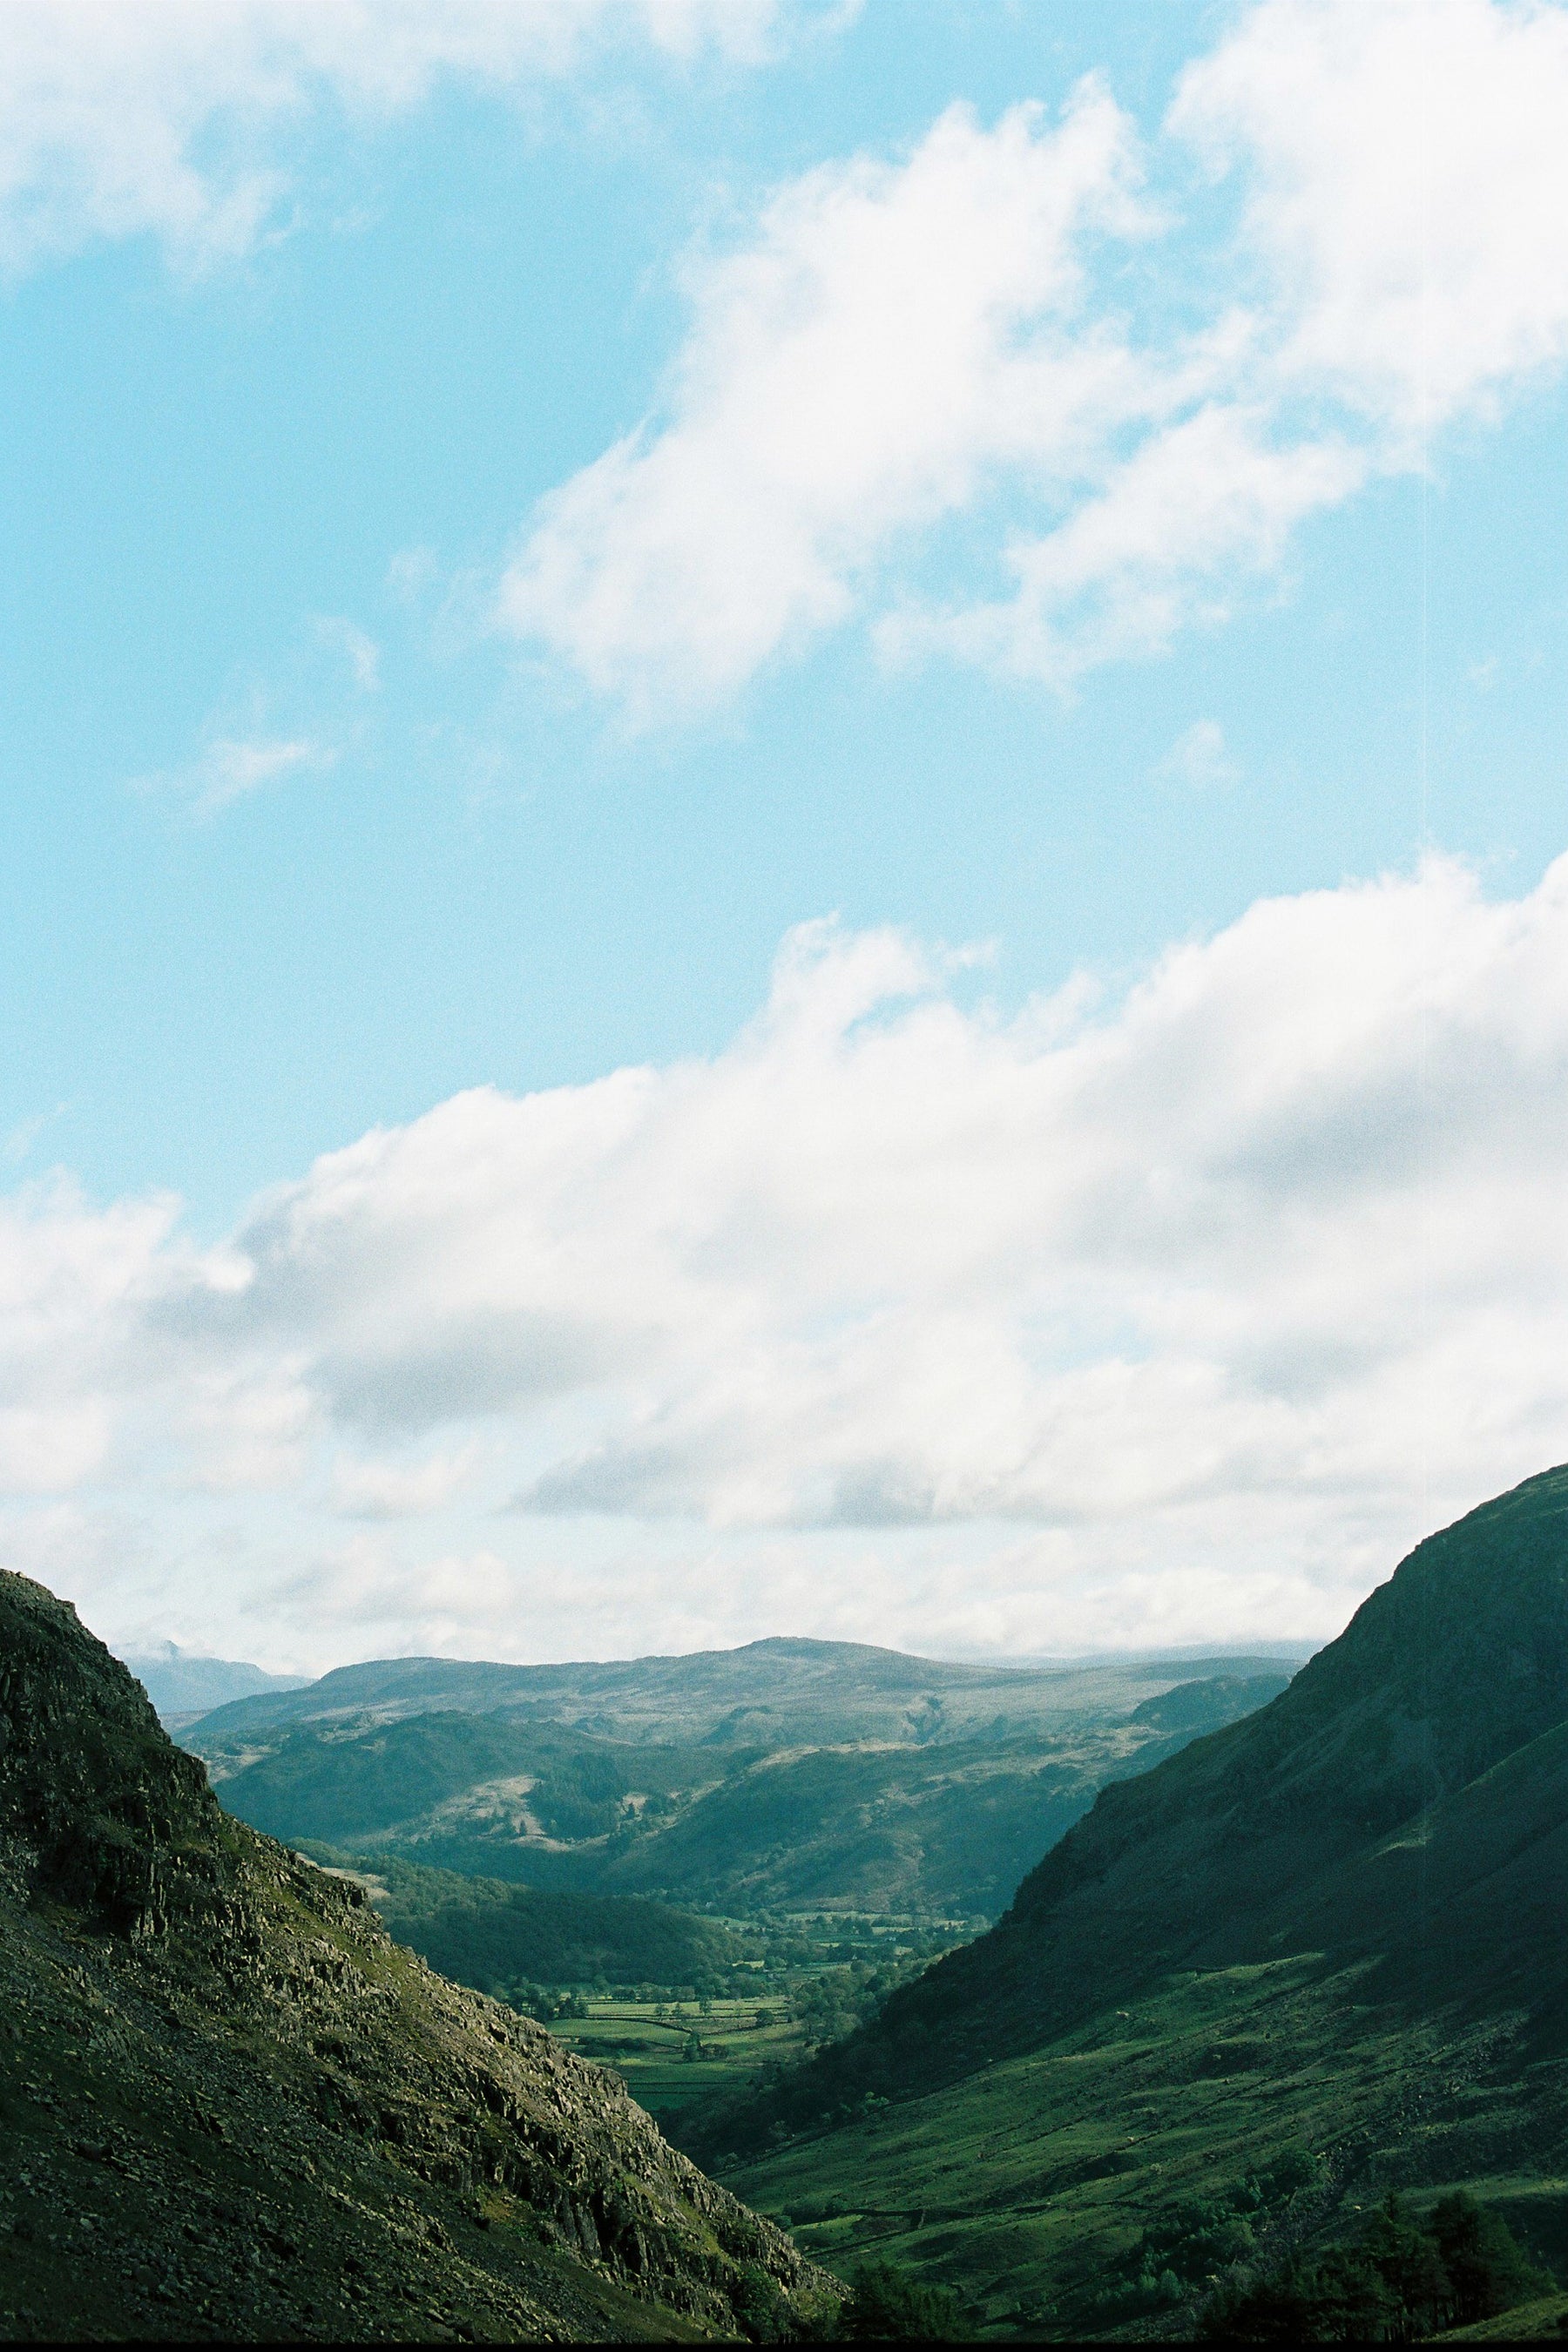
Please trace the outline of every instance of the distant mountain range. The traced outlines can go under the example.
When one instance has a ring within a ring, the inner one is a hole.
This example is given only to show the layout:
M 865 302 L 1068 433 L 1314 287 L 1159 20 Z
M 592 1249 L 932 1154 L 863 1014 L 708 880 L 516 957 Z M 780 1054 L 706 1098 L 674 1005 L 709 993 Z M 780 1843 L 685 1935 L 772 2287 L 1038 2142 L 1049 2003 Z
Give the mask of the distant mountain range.
M 1127 2323 L 1200 2292 L 1215 2267 L 1211 2235 L 1225 2221 L 1232 2257 L 1270 2246 L 1281 2255 L 1402 2183 L 1418 2192 L 1468 2181 L 1507 2207 L 1526 2242 L 1561 2264 L 1568 2254 L 1568 1469 L 1546 1473 L 1424 1543 L 1271 1703 L 1103 1791 L 1027 1876 L 1001 1923 L 892 1996 L 875 2022 L 769 2090 L 706 2118 L 690 2141 L 766 2209 L 801 2214 L 836 2188 L 845 2214 L 816 2243 L 887 2241 L 900 2257 L 988 2283 L 989 2310 L 1072 2333 Z
M 552 1888 L 645 1895 L 747 1915 L 767 1908 L 824 1906 L 984 1922 L 1003 1910 L 1028 1867 L 1086 1809 L 1107 1780 L 1142 1770 L 1185 1740 L 1260 1706 L 1286 1685 L 1295 1656 L 1115 1660 L 1031 1670 L 936 1662 L 866 1645 L 775 1638 L 730 1651 L 624 1662 L 534 1666 L 419 1659 L 384 1661 L 338 1670 L 307 1687 L 243 1696 L 182 1729 L 182 1740 L 205 1759 L 228 1809 L 270 1834 Z
M 170 1641 L 148 1653 L 125 1652 L 122 1662 L 142 1684 L 164 1725 L 192 1721 L 229 1701 L 255 1693 L 289 1691 L 300 1688 L 306 1678 L 272 1675 L 251 1664 L 212 1657 L 184 1651 Z

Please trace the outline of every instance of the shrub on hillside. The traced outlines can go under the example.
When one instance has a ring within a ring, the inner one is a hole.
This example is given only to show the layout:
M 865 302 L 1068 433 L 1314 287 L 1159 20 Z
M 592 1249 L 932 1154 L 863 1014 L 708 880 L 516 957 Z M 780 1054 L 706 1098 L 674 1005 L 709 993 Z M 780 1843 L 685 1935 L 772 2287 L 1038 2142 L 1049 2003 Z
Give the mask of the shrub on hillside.
M 886 2261 L 868 2261 L 856 2266 L 849 2278 L 850 2292 L 838 2315 L 837 2332 L 839 2340 L 892 2343 L 969 2341 L 973 2336 L 959 2299 L 950 2289 L 927 2284 L 899 2266 Z
M 1425 2223 L 1415 2221 L 1401 2199 L 1392 2193 L 1351 2244 L 1331 2249 L 1313 2263 L 1300 2259 L 1263 2276 L 1241 2274 L 1216 2291 L 1198 2317 L 1198 2335 L 1206 2341 L 1250 2343 L 1409 2341 L 1501 2314 L 1552 2288 L 1552 2279 L 1530 2263 L 1500 2215 L 1460 2191 L 1440 2200 Z

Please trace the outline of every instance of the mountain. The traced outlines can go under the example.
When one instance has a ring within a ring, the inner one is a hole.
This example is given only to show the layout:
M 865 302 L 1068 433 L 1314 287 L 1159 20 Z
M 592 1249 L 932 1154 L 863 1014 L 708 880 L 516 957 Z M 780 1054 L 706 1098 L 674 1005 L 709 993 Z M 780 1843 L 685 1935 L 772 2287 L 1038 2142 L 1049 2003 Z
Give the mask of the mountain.
M 833 2284 L 782 2236 L 674 2153 L 612 2074 L 572 2058 L 542 2031 L 498 2004 L 449 1985 L 391 1940 L 358 1887 L 318 1869 L 222 1812 L 198 1761 L 172 1746 L 133 1678 L 53 1595 L 16 1574 L 0 1574 L 0 2330 L 23 2336 L 644 2341 L 778 2336 L 832 2305 Z
M 191 1722 L 229 1701 L 261 1693 L 291 1691 L 305 1686 L 307 1678 L 272 1675 L 251 1664 L 191 1654 L 169 1641 L 152 1653 L 125 1653 L 122 1662 L 138 1679 L 165 1726 Z
M 247 1698 L 219 1709 L 181 1735 L 206 1761 L 229 1809 L 268 1832 L 544 1886 L 657 1895 L 738 1913 L 807 1906 L 984 1920 L 1003 1909 L 1029 1864 L 1084 1811 L 1106 1780 L 1146 1768 L 1182 1740 L 1260 1704 L 1286 1683 L 1290 1660 L 1117 1661 L 1034 1670 L 942 1664 L 863 1645 L 778 1640 L 689 1657 L 544 1667 L 409 1659 L 342 1669 L 307 1689 Z M 1147 1709 L 1171 1701 L 1173 1684 L 1187 1693 L 1169 1719 Z
M 1121 1713 L 1144 1697 L 1204 1678 L 1294 1670 L 1308 1653 L 1286 1647 L 1262 1657 L 1153 1654 L 1027 1666 L 943 1662 L 865 1644 L 774 1636 L 728 1650 L 618 1661 L 534 1665 L 424 1658 L 376 1661 L 341 1668 L 292 1693 L 237 1700 L 211 1714 L 201 1726 L 204 1740 L 221 1749 L 293 1723 L 363 1718 L 386 1722 L 441 1711 L 562 1724 L 601 1738 L 637 1744 L 732 1745 L 949 1738 L 1023 1731 L 1074 1718 Z
M 1033 2325 L 1048 2309 L 1082 2330 L 1149 2309 L 1148 2247 L 1181 2244 L 1184 2209 L 1225 2210 L 1234 2246 L 1291 2245 L 1390 2187 L 1470 2183 L 1506 2201 L 1527 2242 L 1559 2263 L 1568 2257 L 1568 1468 L 1533 1479 L 1420 1545 L 1331 1643 L 1264 1707 L 1110 1787 L 1028 1875 L 998 1926 L 891 1997 L 876 2022 L 772 2089 L 710 2119 L 691 2138 L 768 2210 L 801 2212 L 852 2183 L 848 2242 L 887 2233 L 902 2257 L 1011 2293 Z M 1162 2259 L 1173 2293 L 1187 2292 L 1181 2262 Z M 843 2214 L 815 2242 L 839 2245 Z M 1289 2179 L 1271 2204 L 1257 2185 Z

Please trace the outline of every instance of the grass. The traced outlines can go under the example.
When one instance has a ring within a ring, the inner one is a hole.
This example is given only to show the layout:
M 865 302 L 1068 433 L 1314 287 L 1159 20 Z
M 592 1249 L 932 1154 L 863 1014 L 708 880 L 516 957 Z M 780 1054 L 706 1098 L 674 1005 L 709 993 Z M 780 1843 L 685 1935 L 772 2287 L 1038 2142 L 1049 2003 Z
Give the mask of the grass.
M 769 1999 L 713 1998 L 709 2003 L 611 1999 L 590 1999 L 587 2019 L 558 2021 L 551 2029 L 579 2055 L 610 2065 L 623 2077 L 633 2097 L 663 2125 L 749 2077 L 765 2063 L 789 2062 L 805 2053 L 804 2030 L 786 2005 Z M 684 2053 L 693 2036 L 700 2041 L 702 2056 L 689 2059 Z M 759 2008 L 774 2016 L 775 2023 L 758 2025 Z
M 1480 2158 L 1506 2135 L 1520 2139 L 1518 2053 L 1502 2050 L 1498 2031 L 1437 2016 L 1417 2025 L 1366 2000 L 1364 1971 L 1329 1973 L 1311 1958 L 1175 1977 L 1141 2000 L 1027 2056 L 994 2064 L 959 2085 L 904 2103 L 895 2099 L 781 2146 L 761 2160 L 716 2168 L 725 2183 L 773 2220 L 787 2220 L 803 2247 L 834 2268 L 875 2253 L 965 2294 L 989 2337 L 1106 2336 L 1152 2317 L 1137 2285 L 1142 2235 L 1186 2200 L 1205 2200 L 1302 2150 L 1318 2160 L 1314 2183 L 1251 2215 L 1247 2225 L 1265 2261 L 1343 2230 L 1394 2180 L 1414 2184 L 1418 2204 L 1458 2184 L 1495 2201 L 1534 2253 L 1552 2256 L 1568 2235 L 1568 2187 L 1548 2168 L 1506 2181 L 1488 2178 Z M 1562 2103 L 1561 2066 L 1544 2063 L 1535 2086 L 1549 2131 Z M 1184 2288 L 1188 2305 L 1205 2290 L 1201 2278 Z
M 746 1938 L 757 1959 L 731 1972 L 726 1990 L 701 1998 L 689 1989 L 659 1994 L 649 1987 L 575 1988 L 587 2015 L 544 2020 L 557 2038 L 583 2056 L 615 2068 L 638 2103 L 677 2137 L 684 2114 L 702 2111 L 755 2079 L 761 2071 L 793 2064 L 806 2055 L 825 2031 L 841 2031 L 867 1985 L 881 1984 L 917 1969 L 950 1945 L 959 1923 L 837 1913 L 772 1915 L 765 1922 L 714 1922 Z

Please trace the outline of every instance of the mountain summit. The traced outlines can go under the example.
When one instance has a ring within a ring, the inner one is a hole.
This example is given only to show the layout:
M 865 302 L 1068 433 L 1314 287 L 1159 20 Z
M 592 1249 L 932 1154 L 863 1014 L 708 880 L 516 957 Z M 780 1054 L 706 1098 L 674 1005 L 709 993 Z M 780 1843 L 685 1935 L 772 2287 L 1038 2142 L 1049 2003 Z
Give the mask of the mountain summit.
M 121 2336 L 653 2340 L 780 2336 L 834 2291 L 784 2237 L 671 2150 L 612 2075 L 574 2059 L 529 2021 L 447 1983 L 389 1938 L 358 1891 L 222 1813 L 199 1761 L 173 1747 L 132 1677 L 47 1590 L 0 1573 L 0 2131 L 6 2151 L 0 2227 L 9 2242 L 0 2326 L 6 2332 Z

